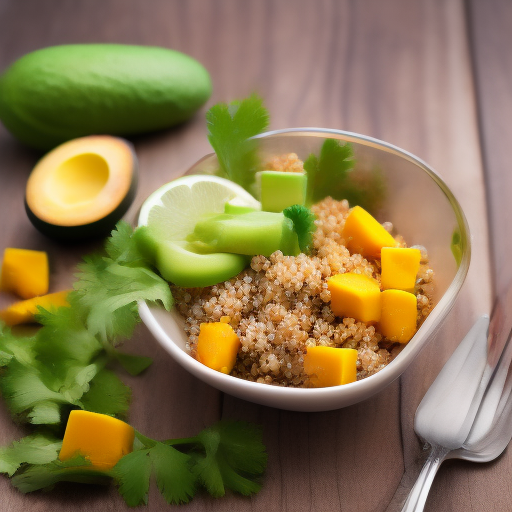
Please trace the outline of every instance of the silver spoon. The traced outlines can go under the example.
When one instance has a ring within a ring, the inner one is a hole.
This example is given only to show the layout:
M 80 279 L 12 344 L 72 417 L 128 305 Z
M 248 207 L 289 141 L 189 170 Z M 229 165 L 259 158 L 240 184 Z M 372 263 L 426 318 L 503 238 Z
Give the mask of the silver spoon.
M 512 345 L 510 341 L 512 320 L 504 313 L 511 303 L 512 291 L 496 303 L 488 331 L 489 321 L 487 315 L 478 320 L 451 357 L 427 392 L 419 406 L 415 418 L 415 432 L 431 445 L 431 451 L 401 512 L 422 511 L 435 475 L 444 459 L 457 458 L 479 462 L 487 462 L 501 454 L 512 437 L 510 422 L 512 418 L 512 374 L 509 370 L 512 357 Z

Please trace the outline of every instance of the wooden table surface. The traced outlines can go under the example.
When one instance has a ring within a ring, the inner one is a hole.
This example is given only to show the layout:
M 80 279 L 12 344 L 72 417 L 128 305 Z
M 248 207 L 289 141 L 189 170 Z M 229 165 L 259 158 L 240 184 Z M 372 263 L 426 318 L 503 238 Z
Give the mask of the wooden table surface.
M 323 413 L 295 413 L 255 405 L 220 393 L 192 377 L 171 360 L 142 325 L 128 345 L 135 351 L 153 356 L 155 363 L 142 377 L 124 379 L 134 390 L 129 422 L 145 434 L 158 439 L 191 435 L 220 418 L 244 418 L 261 424 L 270 459 L 262 491 L 251 499 L 231 495 L 218 500 L 199 494 L 184 510 L 296 511 L 385 511 L 400 484 L 407 491 L 423 447 L 413 431 L 413 417 L 418 403 L 450 354 L 479 314 L 490 311 L 495 291 L 505 285 L 502 278 L 512 247 L 510 239 L 512 179 L 509 153 L 512 140 L 512 2 L 505 0 L 244 0 L 0 0 L 0 71 L 27 52 L 50 45 L 83 42 L 110 42 L 164 46 L 180 50 L 200 60 L 211 73 L 215 90 L 207 105 L 189 122 L 178 128 L 133 139 L 140 162 L 140 187 L 129 218 L 153 189 L 177 176 L 209 150 L 203 113 L 214 103 L 243 97 L 256 90 L 263 96 L 272 116 L 271 129 L 314 125 L 363 133 L 402 147 L 430 163 L 451 187 L 467 214 L 472 234 L 473 252 L 470 272 L 459 296 L 443 327 L 401 378 L 370 400 L 344 409 Z M 67 246 L 49 241 L 32 228 L 23 210 L 23 196 L 26 179 L 40 154 L 21 145 L 0 125 L 0 247 L 21 247 L 47 250 L 52 261 L 52 290 L 68 287 L 79 258 L 96 247 L 93 243 Z M 484 465 L 452 460 L 442 465 L 427 504 L 427 511 L 512 511 L 512 453 L 509 449 L 495 461 Z M 116 511 L 128 508 L 114 489 L 64 484 L 51 493 L 20 494 L 0 477 L 0 510 Z M 6 444 L 23 433 L 0 404 L 0 444 Z M 169 507 L 153 489 L 147 510 L 163 510 Z M 2 295 L 0 306 L 13 299 Z

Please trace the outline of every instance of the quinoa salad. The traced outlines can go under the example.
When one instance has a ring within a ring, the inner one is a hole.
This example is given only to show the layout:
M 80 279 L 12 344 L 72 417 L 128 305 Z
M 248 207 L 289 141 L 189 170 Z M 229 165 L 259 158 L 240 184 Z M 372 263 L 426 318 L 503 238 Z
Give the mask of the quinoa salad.
M 328 197 L 310 207 L 316 217 L 311 255 L 284 256 L 279 250 L 269 256 L 253 256 L 249 267 L 232 279 L 219 284 L 203 288 L 183 288 L 171 285 L 177 311 L 185 318 L 185 330 L 188 337 L 187 350 L 195 358 L 197 343 L 201 323 L 225 321 L 233 328 L 241 343 L 235 365 L 229 375 L 255 382 L 283 386 L 312 387 L 312 382 L 304 370 L 304 356 L 309 347 L 318 346 L 357 349 L 357 380 L 361 380 L 378 372 L 393 360 L 406 345 L 385 338 L 379 331 L 378 323 L 357 321 L 353 318 L 335 316 L 330 307 L 331 295 L 326 281 L 332 276 L 349 272 L 368 276 L 381 283 L 381 262 L 349 251 L 342 234 L 350 206 L 346 200 L 337 201 Z M 422 253 L 414 291 L 417 301 L 417 315 L 416 328 L 420 326 L 433 307 L 434 285 L 434 272 L 429 266 L 427 250 L 423 247 L 415 246 Z M 291 153 L 274 159 L 265 167 L 273 170 L 304 173 L 303 164 L 296 154 Z M 382 226 L 393 235 L 398 247 L 408 247 L 405 240 L 394 231 L 392 223 L 386 222 Z

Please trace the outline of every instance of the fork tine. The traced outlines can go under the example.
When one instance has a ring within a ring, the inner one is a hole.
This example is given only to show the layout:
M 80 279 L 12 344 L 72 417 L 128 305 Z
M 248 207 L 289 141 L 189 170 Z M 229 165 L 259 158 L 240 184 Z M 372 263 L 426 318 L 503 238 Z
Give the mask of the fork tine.
M 510 425 L 509 418 L 512 414 L 512 372 L 511 368 L 512 354 L 512 331 L 510 331 L 507 338 L 505 348 L 498 362 L 476 415 L 475 420 L 468 437 L 462 447 L 474 452 L 479 451 L 481 447 L 491 443 L 495 439 L 501 437 L 503 433 L 502 429 Z M 508 428 L 506 433 L 503 438 L 506 442 L 505 447 L 512 435 L 512 428 Z

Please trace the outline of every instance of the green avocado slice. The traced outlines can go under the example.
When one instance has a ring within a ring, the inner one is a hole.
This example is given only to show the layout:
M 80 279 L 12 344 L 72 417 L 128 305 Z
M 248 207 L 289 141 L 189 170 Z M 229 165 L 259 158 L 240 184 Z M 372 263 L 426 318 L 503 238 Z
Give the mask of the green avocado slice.
M 297 255 L 300 251 L 298 245 L 297 236 L 294 230 L 293 222 L 281 213 L 257 211 L 248 213 L 234 214 L 221 214 L 206 216 L 196 224 L 194 231 L 188 240 L 196 246 L 205 248 L 204 250 L 243 254 L 248 255 L 260 255 L 269 256 L 276 251 L 280 250 L 285 255 Z
M 250 258 L 237 254 L 202 252 L 199 248 L 185 241 L 166 241 L 158 240 L 153 237 L 149 228 L 143 226 L 136 230 L 134 236 L 140 252 L 154 264 L 164 279 L 178 286 L 186 288 L 211 286 L 227 280 L 239 274 L 248 264 Z

